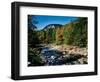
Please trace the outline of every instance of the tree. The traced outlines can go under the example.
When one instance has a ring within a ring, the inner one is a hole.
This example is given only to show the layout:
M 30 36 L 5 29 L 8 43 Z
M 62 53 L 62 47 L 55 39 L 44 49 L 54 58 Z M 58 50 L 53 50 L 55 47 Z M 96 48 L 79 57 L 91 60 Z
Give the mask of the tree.
M 34 17 L 36 16 L 28 15 L 28 47 L 35 47 L 37 43 L 38 45 L 39 41 L 36 29 L 38 28 L 34 25 L 38 23 L 37 22 Z
M 64 43 L 69 45 L 73 43 L 74 33 L 74 31 L 73 26 L 74 26 L 73 22 L 70 23 L 65 26 L 65 27 L 63 35 L 64 35 Z
M 54 27 L 52 30 L 52 36 L 51 34 L 52 39 L 52 43 L 55 43 L 56 41 L 56 29 Z
M 58 27 L 56 31 L 56 42 L 59 46 L 59 44 L 63 44 L 63 39 L 64 41 L 63 36 L 63 32 L 64 28 L 62 27 Z
M 87 18 L 83 17 L 85 18 L 80 18 L 82 17 L 78 18 L 77 22 L 78 23 L 74 25 L 74 28 L 78 29 L 74 31 L 78 32 L 76 33 L 78 34 L 75 34 L 74 46 L 75 45 L 77 45 L 81 47 L 86 47 L 87 43 Z
M 79 17 L 78 19 L 74 21 L 69 23 L 69 24 L 64 25 L 64 34 L 63 32 L 64 39 L 64 43 L 69 45 L 73 45 L 81 47 L 86 47 L 87 43 L 87 18 L 83 17 L 85 18 L 82 17 L 82 18 Z
M 34 25 L 38 23 L 38 20 L 37 22 L 35 16 L 31 15 L 28 15 L 28 28 L 36 29 L 38 28 Z

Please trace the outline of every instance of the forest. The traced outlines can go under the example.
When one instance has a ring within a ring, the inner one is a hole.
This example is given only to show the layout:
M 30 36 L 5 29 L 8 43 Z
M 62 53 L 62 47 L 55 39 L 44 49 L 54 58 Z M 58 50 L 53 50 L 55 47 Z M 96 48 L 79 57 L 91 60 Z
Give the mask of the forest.
M 87 47 L 88 39 L 87 35 L 88 29 L 87 30 L 88 21 L 86 17 L 77 17 L 77 20 L 71 21 L 68 23 L 64 25 L 58 24 L 50 24 L 45 27 L 41 30 L 37 30 L 38 27 L 34 26 L 40 21 L 36 20 L 34 15 L 34 20 L 32 20 L 33 16 L 32 15 L 28 15 L 28 66 L 35 66 L 58 65 L 65 65 L 82 64 L 87 64 Z

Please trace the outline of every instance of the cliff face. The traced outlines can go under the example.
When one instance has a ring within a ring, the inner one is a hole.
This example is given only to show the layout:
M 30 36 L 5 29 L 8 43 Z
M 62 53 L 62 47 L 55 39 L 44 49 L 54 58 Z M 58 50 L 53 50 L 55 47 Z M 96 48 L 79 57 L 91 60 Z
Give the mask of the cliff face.
M 58 24 L 51 24 L 47 25 L 45 28 L 44 26 L 44 31 L 46 29 L 53 28 L 62 27 L 64 25 Z

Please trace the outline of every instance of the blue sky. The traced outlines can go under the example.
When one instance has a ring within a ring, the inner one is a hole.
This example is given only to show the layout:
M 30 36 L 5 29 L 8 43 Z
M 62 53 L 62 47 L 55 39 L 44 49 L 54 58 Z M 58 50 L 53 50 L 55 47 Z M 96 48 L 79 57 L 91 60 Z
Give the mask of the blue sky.
M 77 17 L 65 16 L 54 16 L 40 15 L 35 15 L 35 20 L 38 21 L 38 24 L 34 24 L 37 28 L 39 30 L 43 29 L 43 28 L 49 24 L 62 24 L 63 25 L 68 23 L 77 19 Z M 33 21 L 34 19 L 34 14 L 32 19 Z

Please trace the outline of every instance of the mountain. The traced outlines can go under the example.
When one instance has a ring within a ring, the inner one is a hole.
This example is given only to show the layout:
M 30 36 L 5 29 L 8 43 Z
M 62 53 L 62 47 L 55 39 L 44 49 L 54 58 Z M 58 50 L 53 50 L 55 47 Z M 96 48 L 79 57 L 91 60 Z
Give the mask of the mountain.
M 47 26 L 43 28 L 43 30 L 47 29 L 52 28 L 62 27 L 64 25 L 58 24 L 51 24 L 47 25 Z

